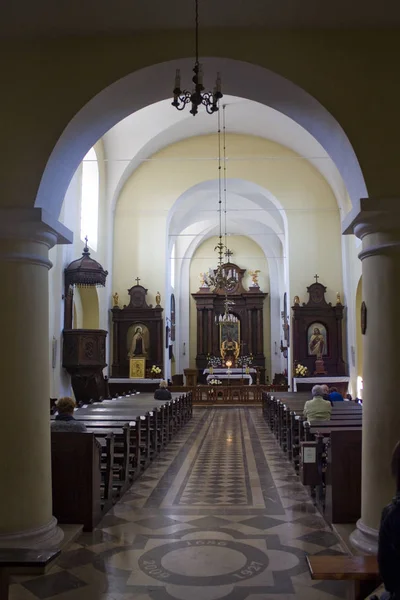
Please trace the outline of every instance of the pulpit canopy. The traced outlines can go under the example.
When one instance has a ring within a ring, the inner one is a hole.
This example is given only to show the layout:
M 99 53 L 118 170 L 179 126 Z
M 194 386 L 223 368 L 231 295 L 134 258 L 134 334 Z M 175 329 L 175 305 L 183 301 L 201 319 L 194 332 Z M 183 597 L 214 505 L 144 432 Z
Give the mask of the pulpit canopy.
M 93 286 L 100 287 L 104 287 L 105 285 L 108 272 L 104 270 L 101 264 L 89 256 L 90 255 L 86 237 L 85 246 L 83 250 L 82 257 L 70 263 L 68 267 L 65 270 L 65 285 L 67 289 L 71 286 L 74 287 L 89 287 Z

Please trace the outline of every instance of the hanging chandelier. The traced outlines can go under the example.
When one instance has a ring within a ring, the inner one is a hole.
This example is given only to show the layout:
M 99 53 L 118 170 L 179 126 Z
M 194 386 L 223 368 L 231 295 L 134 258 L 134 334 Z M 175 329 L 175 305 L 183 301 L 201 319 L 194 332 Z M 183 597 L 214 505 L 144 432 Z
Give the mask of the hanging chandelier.
M 225 206 L 224 210 L 225 216 L 225 237 L 223 242 L 222 223 L 222 180 L 221 133 L 220 115 L 218 112 L 218 210 L 219 232 L 218 243 L 213 250 L 217 252 L 217 269 L 210 268 L 205 278 L 206 285 L 215 289 L 224 290 L 225 294 L 224 311 L 224 315 L 217 315 L 217 320 L 228 320 L 230 306 L 235 303 L 227 298 L 228 292 L 233 291 L 237 285 L 238 281 L 238 273 L 229 264 L 232 253 L 226 245 L 227 235 L 227 230 L 226 215 L 227 211 L 226 200 L 226 172 L 224 166 L 224 184 Z M 224 161 L 226 165 L 225 144 L 224 140 Z
M 191 103 L 191 108 L 190 112 L 194 117 L 198 112 L 198 108 L 202 105 L 204 105 L 208 114 L 212 114 L 219 110 L 218 103 L 223 96 L 221 89 L 221 78 L 218 72 L 215 85 L 213 92 L 206 92 L 203 83 L 203 73 L 202 66 L 199 61 L 199 29 L 198 6 L 198 0 L 195 0 L 195 53 L 196 57 L 193 70 L 194 74 L 192 80 L 194 84 L 193 92 L 181 90 L 181 83 L 180 70 L 176 69 L 175 83 L 173 92 L 174 98 L 172 105 L 179 110 L 183 110 L 187 104 Z

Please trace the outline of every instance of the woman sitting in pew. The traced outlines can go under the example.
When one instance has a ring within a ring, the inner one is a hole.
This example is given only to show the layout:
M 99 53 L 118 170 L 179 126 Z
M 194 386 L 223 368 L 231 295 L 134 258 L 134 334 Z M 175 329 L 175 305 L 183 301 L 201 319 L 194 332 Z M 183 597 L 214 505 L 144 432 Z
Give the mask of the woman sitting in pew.
M 312 400 L 306 401 L 304 408 L 304 416 L 307 421 L 323 420 L 324 421 L 330 420 L 331 412 L 331 403 L 323 398 L 324 392 L 323 386 L 315 385 L 312 389 Z
M 86 432 L 86 426 L 82 423 L 75 420 L 73 416 L 76 405 L 75 401 L 69 397 L 63 397 L 58 400 L 56 404 L 57 414 L 54 421 L 51 424 L 51 431 L 60 432 Z
M 163 381 L 161 381 L 159 385 L 159 389 L 155 391 L 154 395 L 154 399 L 159 400 L 171 400 L 172 398 L 171 392 L 167 389 L 167 383 L 164 379 Z

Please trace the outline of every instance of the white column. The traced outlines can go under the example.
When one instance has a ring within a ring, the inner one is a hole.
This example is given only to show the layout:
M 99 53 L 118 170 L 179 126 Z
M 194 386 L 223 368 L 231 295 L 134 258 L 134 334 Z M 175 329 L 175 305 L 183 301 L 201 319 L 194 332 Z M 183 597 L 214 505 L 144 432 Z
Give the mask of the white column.
M 392 450 L 400 437 L 399 379 L 400 367 L 400 318 L 399 311 L 400 289 L 400 200 L 361 200 L 361 209 L 345 229 L 345 233 L 353 233 L 362 240 L 362 250 L 359 256 L 362 262 L 363 300 L 366 306 L 366 332 L 363 338 L 364 357 L 363 366 L 364 389 L 363 396 L 362 475 L 362 498 L 361 517 L 351 537 L 351 542 L 357 549 L 367 553 L 377 552 L 378 531 L 382 509 L 391 499 L 396 489 L 390 470 Z
M 56 230 L 53 221 L 39 209 L 21 210 L 0 210 L 0 328 L 2 340 L 0 347 L 0 361 L 2 372 L 2 410 L 0 424 L 0 547 L 50 548 L 59 544 L 63 536 L 52 513 L 50 437 L 49 420 L 49 347 L 48 274 L 51 264 L 48 258 L 49 249 L 58 241 L 65 243 L 69 238 L 69 232 L 59 224 Z

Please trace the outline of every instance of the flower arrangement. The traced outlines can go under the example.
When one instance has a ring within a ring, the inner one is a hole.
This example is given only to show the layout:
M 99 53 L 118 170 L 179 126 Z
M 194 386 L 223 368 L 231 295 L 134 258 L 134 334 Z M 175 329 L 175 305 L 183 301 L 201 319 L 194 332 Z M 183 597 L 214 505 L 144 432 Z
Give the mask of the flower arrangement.
M 153 375 L 160 375 L 161 373 L 161 368 L 155 365 L 153 365 L 150 372 Z
M 222 381 L 218 379 L 214 378 L 214 379 L 209 380 L 209 384 L 212 385 L 221 385 L 222 383 Z
M 297 364 L 295 370 L 295 377 L 306 377 L 306 376 L 308 373 L 308 368 L 300 364 Z
M 217 368 L 221 366 L 221 358 L 213 355 L 208 355 L 207 358 L 208 366 L 213 368 Z
M 238 356 L 237 363 L 238 367 L 246 367 L 250 366 L 253 362 L 253 358 L 254 358 L 252 354 L 248 355 Z

